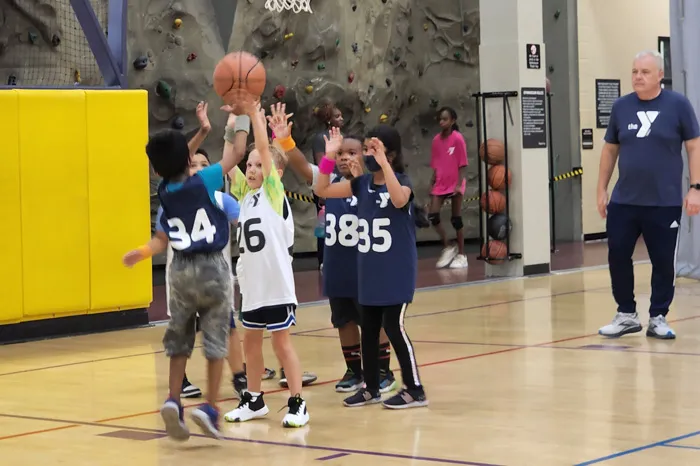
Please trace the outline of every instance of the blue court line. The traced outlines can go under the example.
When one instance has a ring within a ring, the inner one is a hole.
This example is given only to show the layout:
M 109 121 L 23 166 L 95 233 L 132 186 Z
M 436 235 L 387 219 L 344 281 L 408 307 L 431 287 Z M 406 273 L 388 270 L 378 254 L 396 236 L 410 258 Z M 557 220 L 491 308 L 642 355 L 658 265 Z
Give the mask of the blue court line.
M 605 461 L 620 457 L 661 446 L 665 446 L 670 443 L 700 435 L 700 431 L 696 431 L 691 433 L 672 438 L 667 439 L 657 442 L 642 446 L 616 453 L 610 455 L 585 462 L 576 464 L 573 466 L 586 466 L 601 463 Z
M 668 447 L 685 449 L 700 450 L 700 447 L 692 446 L 680 445 L 666 444 L 662 444 L 664 445 L 659 445 L 663 447 Z

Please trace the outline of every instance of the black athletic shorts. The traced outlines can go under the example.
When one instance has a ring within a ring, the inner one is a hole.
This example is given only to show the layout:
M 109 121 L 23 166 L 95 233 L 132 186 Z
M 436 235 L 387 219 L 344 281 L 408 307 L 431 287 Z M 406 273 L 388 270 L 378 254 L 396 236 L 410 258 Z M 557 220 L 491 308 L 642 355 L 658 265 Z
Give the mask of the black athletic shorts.
M 334 328 L 340 328 L 349 323 L 361 324 L 360 306 L 356 299 L 352 298 L 329 298 L 329 302 L 331 310 L 331 322 Z

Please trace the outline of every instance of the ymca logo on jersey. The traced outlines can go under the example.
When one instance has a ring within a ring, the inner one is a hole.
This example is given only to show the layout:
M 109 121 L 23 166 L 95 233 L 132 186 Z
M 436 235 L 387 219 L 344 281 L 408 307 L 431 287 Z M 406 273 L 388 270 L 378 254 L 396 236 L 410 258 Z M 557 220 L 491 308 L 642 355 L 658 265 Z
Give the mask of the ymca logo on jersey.
M 352 195 L 354 196 L 346 198 L 346 202 L 350 204 L 351 207 L 353 207 L 357 206 L 358 201 L 356 197 L 356 196 Z
M 640 123 L 641 124 L 633 123 L 628 124 L 628 130 L 632 131 L 637 130 L 636 138 L 645 138 L 650 134 L 652 125 L 659 115 L 659 111 L 638 111 L 637 116 Z
M 390 194 L 387 192 L 381 192 L 380 194 L 379 192 L 379 197 L 380 198 L 375 201 L 378 205 L 379 203 L 380 208 L 385 208 L 387 207 L 390 200 Z
M 251 208 L 252 207 L 257 207 L 258 204 L 260 199 L 261 194 L 259 191 L 258 193 L 254 194 L 248 202 L 249 205 L 252 204 Z

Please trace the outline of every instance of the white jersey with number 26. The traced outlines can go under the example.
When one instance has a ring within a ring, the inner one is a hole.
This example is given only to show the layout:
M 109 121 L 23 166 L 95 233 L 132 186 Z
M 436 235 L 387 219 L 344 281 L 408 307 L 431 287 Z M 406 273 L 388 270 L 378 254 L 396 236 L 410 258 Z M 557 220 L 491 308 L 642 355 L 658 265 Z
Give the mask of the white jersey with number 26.
M 297 305 L 294 278 L 290 254 L 294 241 L 294 224 L 291 211 L 285 198 L 283 199 L 284 209 L 281 215 L 272 206 L 265 193 L 265 188 L 246 193 L 241 204 L 238 228 L 238 242 L 240 255 L 238 261 L 241 266 L 236 269 L 242 274 L 239 278 L 242 300 L 242 312 L 252 311 L 264 307 L 292 304 Z

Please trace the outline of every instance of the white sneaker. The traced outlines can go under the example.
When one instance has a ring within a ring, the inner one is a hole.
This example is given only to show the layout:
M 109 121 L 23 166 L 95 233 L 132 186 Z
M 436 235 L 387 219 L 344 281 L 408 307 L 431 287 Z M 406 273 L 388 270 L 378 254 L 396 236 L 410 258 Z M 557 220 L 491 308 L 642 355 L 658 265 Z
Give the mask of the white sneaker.
M 453 269 L 463 269 L 468 267 L 468 261 L 466 255 L 461 254 L 457 254 L 451 263 L 449 267 Z
M 284 417 L 282 423 L 283 427 L 293 427 L 297 428 L 305 426 L 309 421 L 310 417 L 306 406 L 306 402 L 302 399 L 300 395 L 298 395 L 289 398 L 288 405 L 289 411 Z
M 665 316 L 658 315 L 660 316 L 650 317 L 648 327 L 646 334 L 648 337 L 652 337 L 660 339 L 675 339 L 676 335 L 673 329 L 668 326 Z
M 446 267 L 450 264 L 457 254 L 458 250 L 456 246 L 450 246 L 443 249 L 440 257 L 437 262 L 436 267 L 438 268 L 442 268 Z
M 237 408 L 225 414 L 224 419 L 228 422 L 245 422 L 268 415 L 269 409 L 264 402 L 262 393 L 254 398 L 248 391 L 245 391 Z
M 641 332 L 642 326 L 637 313 L 626 313 L 618 312 L 612 322 L 609 324 L 600 328 L 598 332 L 600 335 L 608 337 L 620 337 L 626 334 Z

